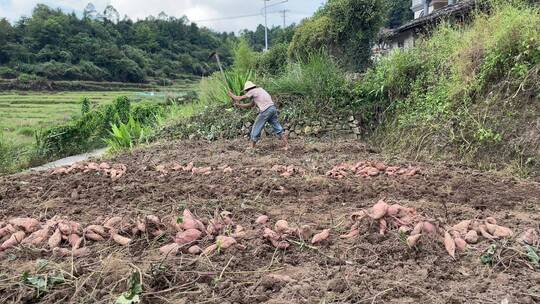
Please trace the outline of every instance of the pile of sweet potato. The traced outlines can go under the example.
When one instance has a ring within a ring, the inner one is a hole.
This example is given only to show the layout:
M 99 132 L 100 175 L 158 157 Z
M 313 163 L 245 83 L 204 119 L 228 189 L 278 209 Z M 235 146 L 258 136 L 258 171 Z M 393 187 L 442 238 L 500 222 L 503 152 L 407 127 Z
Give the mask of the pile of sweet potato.
M 395 166 L 388 166 L 381 162 L 360 161 L 354 164 L 344 163 L 338 165 L 334 167 L 325 174 L 330 177 L 340 179 L 352 175 L 364 177 L 373 177 L 384 174 L 388 176 L 395 176 L 399 175 L 406 176 L 414 176 L 420 173 L 420 169 L 415 167 L 410 167 L 406 168 Z
M 70 174 L 71 173 L 81 172 L 85 173 L 90 172 L 102 172 L 106 174 L 104 175 L 110 176 L 112 180 L 116 180 L 120 178 L 124 175 L 127 170 L 126 165 L 118 163 L 119 164 L 110 164 L 106 162 L 99 163 L 92 162 L 86 163 L 80 162 L 82 163 L 76 163 L 68 167 L 62 167 L 54 169 L 51 174 L 54 175 Z
M 208 220 L 206 226 L 201 220 L 196 217 L 187 209 L 184 209 L 182 217 L 171 223 L 176 230 L 176 234 L 172 243 L 163 246 L 159 249 L 163 254 L 170 255 L 174 255 L 180 252 L 195 254 L 208 254 L 218 250 L 225 250 L 237 244 L 237 239 L 241 239 L 246 237 L 246 233 L 241 225 L 235 225 L 232 219 L 232 214 L 226 211 L 220 213 L 216 213 L 212 219 Z M 214 243 L 202 250 L 197 244 L 204 239 L 210 240 Z
M 290 177 L 297 174 L 300 175 L 304 175 L 306 171 L 302 168 L 297 166 L 291 165 L 274 165 L 271 169 L 271 171 L 279 173 L 281 176 L 286 177 Z
M 180 164 L 176 163 L 165 165 L 156 165 L 155 170 L 163 175 L 166 175 L 171 172 L 182 172 L 194 174 L 200 174 L 207 175 L 212 173 L 212 171 L 218 170 L 224 173 L 232 173 L 233 169 L 228 165 L 224 164 L 217 167 L 218 168 L 213 168 L 209 166 L 203 167 L 196 167 L 193 162 L 191 162 L 184 166 Z
M 408 208 L 395 203 L 391 205 L 380 199 L 374 206 L 366 210 L 361 210 L 351 215 L 352 223 L 350 230 L 347 234 L 340 236 L 344 239 L 352 238 L 360 234 L 359 227 L 360 221 L 365 218 L 369 218 L 377 222 L 379 233 L 383 235 L 390 229 L 395 229 L 407 236 L 406 241 L 409 247 L 415 247 L 423 237 L 429 237 L 441 241 L 450 255 L 455 259 L 456 250 L 462 252 L 466 250 L 469 244 L 474 244 L 478 242 L 481 237 L 490 240 L 514 236 L 512 230 L 506 227 L 498 225 L 494 218 L 489 217 L 484 220 L 464 220 L 453 226 L 444 226 L 433 220 L 421 215 L 413 208 Z M 528 231 L 528 240 L 533 239 L 533 235 L 534 229 Z
M 269 224 L 269 218 L 265 215 L 261 215 L 256 219 L 255 223 L 261 226 L 263 238 L 267 239 L 275 248 L 282 249 L 287 249 L 290 245 L 291 240 L 295 238 L 300 239 L 300 241 L 308 241 L 311 237 L 311 243 L 316 244 L 326 240 L 330 235 L 330 229 L 325 229 L 320 232 L 315 234 L 310 227 L 306 225 L 299 227 L 295 225 L 290 225 L 287 221 L 282 219 L 275 222 L 273 230 Z

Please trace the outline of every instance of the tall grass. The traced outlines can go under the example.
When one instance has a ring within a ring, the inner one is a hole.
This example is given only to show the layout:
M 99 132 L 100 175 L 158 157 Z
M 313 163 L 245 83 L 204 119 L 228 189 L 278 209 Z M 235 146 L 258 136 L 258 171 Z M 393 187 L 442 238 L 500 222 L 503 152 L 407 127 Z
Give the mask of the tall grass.
M 457 157 L 466 161 L 475 162 L 482 160 L 489 169 L 498 162 L 508 162 L 519 159 L 540 158 L 539 141 L 524 135 L 529 127 L 532 112 L 538 112 L 528 100 L 539 95 L 540 91 L 535 84 L 540 78 L 540 10 L 535 6 L 525 5 L 521 0 L 512 2 L 495 4 L 489 14 L 478 12 L 471 24 L 463 26 L 441 24 L 431 36 L 417 42 L 414 48 L 404 51 L 399 50 L 385 58 L 369 71 L 355 89 L 360 97 L 358 105 L 375 112 L 376 123 L 382 123 L 375 134 L 374 141 L 393 151 L 404 151 L 414 157 Z
M 145 142 L 147 137 L 147 132 L 142 124 L 132 118 L 134 117 L 130 117 L 127 123 L 120 122 L 111 126 L 110 137 L 105 140 L 109 148 L 109 152 L 115 153 L 120 151 L 132 149 L 134 147 Z

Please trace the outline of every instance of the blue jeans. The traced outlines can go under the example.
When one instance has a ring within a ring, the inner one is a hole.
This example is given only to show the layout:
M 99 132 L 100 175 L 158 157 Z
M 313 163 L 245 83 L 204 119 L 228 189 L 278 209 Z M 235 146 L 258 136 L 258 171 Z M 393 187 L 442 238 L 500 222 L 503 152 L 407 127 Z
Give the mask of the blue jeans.
M 264 127 L 267 122 L 272 126 L 274 132 L 277 136 L 281 137 L 284 132 L 283 128 L 280 124 L 278 120 L 278 115 L 276 106 L 271 106 L 264 111 L 259 113 L 256 119 L 252 128 L 250 138 L 251 136 L 251 141 L 256 142 L 260 139 L 261 133 Z

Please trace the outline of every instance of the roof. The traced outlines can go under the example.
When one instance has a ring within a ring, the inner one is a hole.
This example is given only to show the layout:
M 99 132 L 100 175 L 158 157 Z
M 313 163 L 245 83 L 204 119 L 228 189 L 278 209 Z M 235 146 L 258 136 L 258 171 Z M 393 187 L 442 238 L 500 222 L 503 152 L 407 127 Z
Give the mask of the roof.
M 384 33 L 385 38 L 390 38 L 408 30 L 422 28 L 427 25 L 439 22 L 441 19 L 445 18 L 461 16 L 468 14 L 476 5 L 476 0 L 465 0 L 452 5 L 449 5 L 435 11 L 428 15 L 418 18 L 407 23 L 397 28 Z

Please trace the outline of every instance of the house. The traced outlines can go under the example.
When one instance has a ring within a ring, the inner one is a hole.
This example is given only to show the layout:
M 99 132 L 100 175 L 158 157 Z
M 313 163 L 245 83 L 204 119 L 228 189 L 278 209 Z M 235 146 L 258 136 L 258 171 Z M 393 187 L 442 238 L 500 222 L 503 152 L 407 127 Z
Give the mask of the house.
M 395 29 L 384 29 L 380 32 L 378 42 L 372 49 L 375 60 L 393 49 L 399 48 L 406 49 L 414 46 L 416 40 L 419 36 L 427 34 L 440 22 L 444 20 L 450 20 L 453 22 L 463 22 L 468 19 L 469 14 L 476 6 L 477 0 L 412 0 L 411 10 L 414 12 L 414 20 L 411 21 Z

